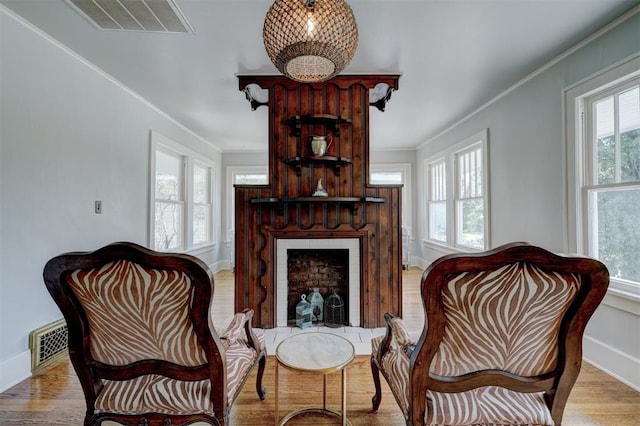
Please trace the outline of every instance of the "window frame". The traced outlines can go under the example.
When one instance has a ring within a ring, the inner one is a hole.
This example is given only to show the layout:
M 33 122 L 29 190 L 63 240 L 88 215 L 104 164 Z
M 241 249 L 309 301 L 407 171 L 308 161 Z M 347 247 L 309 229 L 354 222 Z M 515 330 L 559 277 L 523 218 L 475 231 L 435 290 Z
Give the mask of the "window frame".
M 580 119 L 583 120 L 583 140 L 578 143 L 583 144 L 585 165 L 585 181 L 586 185 L 593 188 L 600 187 L 613 187 L 624 186 L 624 183 L 598 183 L 593 181 L 598 168 L 597 159 L 594 154 L 594 150 L 591 145 L 595 137 L 595 123 L 587 119 L 593 115 L 593 108 L 596 103 L 606 98 L 617 94 L 640 84 L 640 75 L 630 77 L 629 79 L 586 95 L 581 97 L 579 108 Z M 619 147 L 618 145 L 615 150 L 618 151 Z
M 170 251 L 177 250 L 184 246 L 186 237 L 185 232 L 186 227 L 185 222 L 187 220 L 186 211 L 186 196 L 187 192 L 186 183 L 186 159 L 182 154 L 164 145 L 157 145 L 153 152 L 153 165 L 151 199 L 150 208 L 152 209 L 150 216 L 152 223 L 150 238 L 151 238 L 149 246 L 156 250 L 155 241 L 155 230 L 156 232 L 155 220 L 156 208 L 158 203 L 171 204 L 179 206 L 180 214 L 180 222 L 178 225 L 178 244 Z M 156 198 L 156 186 L 157 182 L 155 173 L 157 156 L 158 151 L 176 160 L 178 165 L 178 175 L 177 198 L 176 200 Z
M 447 181 L 447 162 L 446 157 L 439 157 L 430 162 L 425 165 L 425 183 L 426 187 L 427 213 L 425 216 L 425 230 L 427 239 L 438 243 L 446 245 L 448 240 L 448 234 L 450 228 L 448 210 L 447 190 L 448 186 Z M 435 238 L 432 234 L 434 223 L 432 219 L 432 207 L 437 204 L 444 204 L 445 214 L 445 231 L 444 240 Z M 436 167 L 443 170 L 439 174 L 442 179 L 442 185 L 437 184 L 441 181 L 435 182 L 432 172 Z M 436 200 L 434 196 L 434 192 L 438 192 L 440 195 Z M 437 185 L 437 190 L 434 191 Z
M 150 135 L 149 200 L 149 221 L 148 246 L 157 251 L 155 244 L 155 225 L 156 153 L 160 151 L 181 158 L 182 190 L 182 225 L 181 230 L 182 236 L 180 245 L 166 252 L 186 252 L 215 246 L 216 228 L 215 221 L 216 199 L 215 162 L 156 132 L 151 130 Z M 194 167 L 196 163 L 201 167 L 208 169 L 209 225 L 207 241 L 197 244 L 193 244 L 194 180 Z
M 584 116 L 587 99 L 593 99 L 594 95 L 622 86 L 627 82 L 640 76 L 640 55 L 633 55 L 565 89 L 563 95 L 563 106 L 565 133 L 564 142 L 566 155 L 565 172 L 566 189 L 565 244 L 568 252 L 589 256 L 589 217 L 588 213 L 589 203 L 589 192 L 597 188 L 604 189 L 609 188 L 610 184 L 590 185 L 595 159 L 585 142 L 591 133 Z M 631 312 L 637 312 L 637 307 L 640 302 L 640 285 L 611 277 L 608 295 L 615 297 L 606 297 L 603 303 Z M 634 186 L 637 182 L 615 184 L 622 186 Z
M 585 179 L 582 186 L 582 208 L 584 213 L 583 236 L 585 243 L 585 254 L 595 257 L 598 247 L 598 237 L 591 232 L 594 226 L 593 221 L 597 221 L 599 217 L 590 215 L 593 210 L 592 200 L 598 193 L 629 189 L 640 189 L 640 181 L 625 182 L 621 181 L 602 183 L 597 182 L 598 160 L 596 149 L 593 145 L 597 138 L 594 108 L 597 103 L 609 97 L 614 96 L 631 88 L 640 86 L 640 76 L 634 76 L 620 83 L 602 89 L 581 98 L 579 113 L 581 117 L 583 129 L 583 138 L 580 142 L 583 146 L 585 170 Z M 616 105 L 614 100 L 614 137 L 616 145 L 615 173 L 617 177 L 620 172 L 619 167 L 620 143 L 617 123 L 619 116 Z M 640 287 L 640 283 L 624 279 L 614 278 L 619 282 L 629 285 Z
M 486 204 L 484 195 L 486 183 L 484 178 L 485 174 L 482 156 L 484 151 L 482 140 L 472 143 L 464 148 L 453 153 L 454 169 L 455 180 L 453 193 L 454 197 L 453 203 L 455 228 L 454 232 L 455 242 L 455 246 L 465 248 L 480 250 L 484 250 L 488 248 L 485 242 L 485 236 L 486 220 L 484 216 L 486 209 Z M 465 202 L 471 202 L 481 200 L 483 205 L 483 230 L 482 234 L 483 242 L 483 247 L 476 247 L 464 244 L 464 232 L 463 225 L 464 221 L 463 212 Z M 467 176 L 464 176 L 462 172 L 471 170 L 471 159 L 478 156 L 473 154 L 479 150 L 481 150 L 480 155 L 480 166 L 481 176 L 480 183 L 468 187 L 462 182 L 468 180 Z M 460 165 L 461 158 L 469 158 L 465 165 L 467 168 L 463 171 Z M 475 193 L 472 195 L 463 194 L 468 190 Z M 481 194 L 479 197 L 476 192 L 479 185 Z M 462 190 L 463 185 L 466 186 L 466 190 Z M 468 157 L 469 153 L 473 155 Z
M 490 181 L 489 170 L 489 129 L 484 129 L 453 145 L 428 157 L 423 160 L 424 184 L 424 198 L 427 204 L 426 209 L 423 238 L 423 243 L 439 247 L 445 247 L 470 252 L 486 250 L 491 247 L 490 210 L 490 200 L 489 185 Z M 475 149 L 478 145 L 481 149 L 483 221 L 483 248 L 473 247 L 459 243 L 458 227 L 461 221 L 459 216 L 458 207 L 459 198 L 458 193 L 459 171 L 457 163 L 458 156 Z M 430 171 L 432 166 L 444 162 L 445 169 L 446 233 L 446 242 L 431 238 L 430 232 L 431 220 L 431 180 Z
M 192 198 L 191 209 L 191 213 L 189 217 L 191 224 L 189 228 L 191 240 L 191 247 L 194 248 L 205 246 L 213 244 L 214 238 L 214 225 L 213 221 L 214 201 L 214 192 L 213 188 L 214 184 L 214 169 L 213 165 L 198 158 L 193 158 L 190 165 L 188 168 L 191 178 L 189 192 Z M 200 243 L 194 243 L 194 222 L 195 206 L 206 206 L 208 211 L 207 229 L 206 233 L 207 237 L 205 241 Z M 195 174 L 196 166 L 206 170 L 207 176 L 207 186 L 206 190 L 207 202 L 202 203 L 195 201 Z

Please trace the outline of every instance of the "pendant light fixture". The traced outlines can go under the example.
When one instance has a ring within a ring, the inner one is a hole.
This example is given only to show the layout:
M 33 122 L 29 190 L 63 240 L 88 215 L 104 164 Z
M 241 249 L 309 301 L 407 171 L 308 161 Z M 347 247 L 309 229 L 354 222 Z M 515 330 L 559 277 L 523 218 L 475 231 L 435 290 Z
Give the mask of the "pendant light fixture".
M 348 65 L 356 51 L 358 40 L 358 31 L 353 11 L 344 0 L 275 0 L 266 15 L 263 31 L 263 39 L 267 54 L 278 70 L 291 79 L 301 82 L 320 82 L 328 80 L 339 73 Z

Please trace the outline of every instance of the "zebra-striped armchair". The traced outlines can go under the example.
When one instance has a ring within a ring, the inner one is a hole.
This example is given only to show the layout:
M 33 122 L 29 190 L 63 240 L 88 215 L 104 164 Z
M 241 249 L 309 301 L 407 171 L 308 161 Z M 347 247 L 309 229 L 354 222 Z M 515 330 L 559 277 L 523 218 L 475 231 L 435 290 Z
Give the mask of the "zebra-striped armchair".
M 373 339 L 371 363 L 375 392 L 372 402 L 374 411 L 378 409 L 381 399 L 380 372 L 384 377 L 405 416 L 408 425 L 560 425 L 568 396 L 578 376 L 582 360 L 582 335 L 587 322 L 603 298 L 609 283 L 607 268 L 597 260 L 576 256 L 560 256 L 526 243 L 512 243 L 484 253 L 448 255 L 438 259 L 423 273 L 421 291 L 425 313 L 425 325 L 420 337 L 410 336 L 400 318 L 386 313 L 387 330 L 385 335 Z
M 262 381 L 266 360 L 264 335 L 254 333 L 251 326 L 253 311 L 247 309 L 236 314 L 227 329 L 219 335 L 214 328 L 211 315 L 214 282 L 210 269 L 197 258 L 182 254 L 159 253 L 131 243 L 115 243 L 89 253 L 69 253 L 52 258 L 44 267 L 44 280 L 51 295 L 61 310 L 68 325 L 70 359 L 83 389 L 87 408 L 84 425 L 97 425 L 108 420 L 127 425 L 164 425 L 190 424 L 196 421 L 225 426 L 232 405 L 254 367 L 258 366 L 256 389 L 260 400 L 266 396 Z

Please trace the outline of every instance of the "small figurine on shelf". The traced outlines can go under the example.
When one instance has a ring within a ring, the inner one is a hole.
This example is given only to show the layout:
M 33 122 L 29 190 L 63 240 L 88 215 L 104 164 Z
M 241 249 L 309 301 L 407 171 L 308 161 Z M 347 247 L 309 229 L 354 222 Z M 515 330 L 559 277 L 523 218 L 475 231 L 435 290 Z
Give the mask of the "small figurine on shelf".
M 321 177 L 318 181 L 318 183 L 315 191 L 313 194 L 314 197 L 328 197 L 328 195 L 327 191 L 323 188 L 322 183 L 322 179 Z

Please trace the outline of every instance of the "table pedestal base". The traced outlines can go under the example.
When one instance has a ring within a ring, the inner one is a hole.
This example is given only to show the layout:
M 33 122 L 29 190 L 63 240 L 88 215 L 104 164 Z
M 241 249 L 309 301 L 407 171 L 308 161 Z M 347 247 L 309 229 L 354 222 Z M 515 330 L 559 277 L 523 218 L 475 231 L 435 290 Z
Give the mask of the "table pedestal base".
M 352 426 L 351 422 L 347 419 L 343 418 L 343 414 L 340 412 L 335 410 L 323 408 L 306 408 L 297 410 L 289 413 L 280 420 L 279 425 L 283 425 L 295 417 L 299 415 L 307 414 L 308 413 L 318 415 L 323 415 L 335 417 L 342 420 L 344 425 Z
M 347 418 L 346 399 L 347 376 L 346 367 L 353 361 L 355 352 L 353 345 L 343 337 L 328 333 L 301 333 L 287 338 L 280 343 L 276 349 L 275 380 L 275 426 L 283 426 L 294 417 L 309 413 L 336 417 L 341 420 L 342 426 L 352 425 Z M 322 407 L 303 408 L 291 412 L 281 419 L 279 417 L 279 370 L 281 366 L 293 371 L 311 373 L 323 376 Z M 328 408 L 327 399 L 327 374 L 341 372 L 341 411 L 336 411 Z
M 279 369 L 280 363 L 278 359 L 276 359 L 275 372 L 275 417 L 277 426 L 283 426 L 294 417 L 308 413 L 319 414 L 333 416 L 341 419 L 342 426 L 352 426 L 346 415 L 346 390 L 347 378 L 346 369 L 341 369 L 341 412 L 327 408 L 327 374 L 323 374 L 323 404 L 322 408 L 305 408 L 293 411 L 288 414 L 279 421 Z

